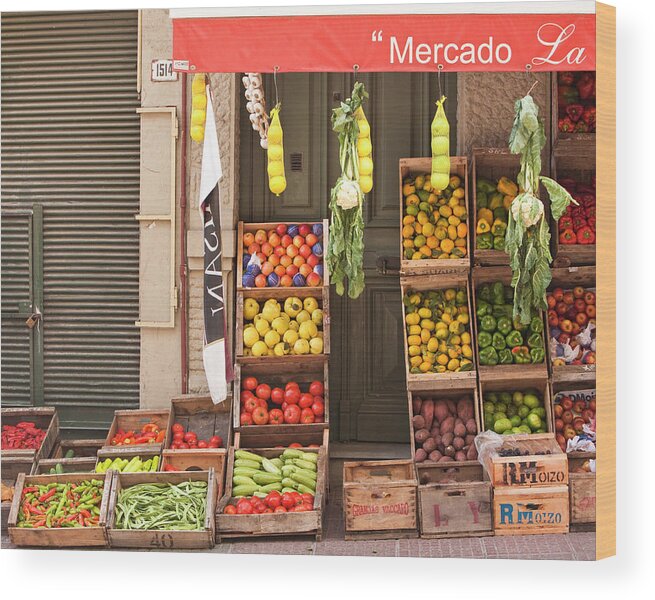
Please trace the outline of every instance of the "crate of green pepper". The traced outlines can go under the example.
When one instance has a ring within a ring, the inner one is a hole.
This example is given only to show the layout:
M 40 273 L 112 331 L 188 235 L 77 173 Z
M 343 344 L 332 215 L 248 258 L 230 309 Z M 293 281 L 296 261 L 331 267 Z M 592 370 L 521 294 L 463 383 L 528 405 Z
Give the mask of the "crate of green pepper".
M 509 269 L 499 267 L 493 268 L 476 269 L 473 276 L 474 286 L 474 307 L 477 337 L 476 349 L 477 361 L 481 378 L 492 378 L 540 376 L 546 377 L 547 373 L 544 333 L 544 322 L 542 313 L 535 314 L 529 323 L 522 323 L 519 318 L 513 317 L 513 290 L 510 284 L 511 276 Z

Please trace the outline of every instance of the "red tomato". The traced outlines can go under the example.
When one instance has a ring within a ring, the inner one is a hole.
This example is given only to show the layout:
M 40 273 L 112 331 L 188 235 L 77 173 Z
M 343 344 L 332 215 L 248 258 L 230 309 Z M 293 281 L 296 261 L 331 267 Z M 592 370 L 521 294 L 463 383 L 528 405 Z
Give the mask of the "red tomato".
M 254 424 L 253 423 L 252 417 L 251 413 L 246 412 L 242 412 L 240 416 L 240 425 L 245 426 Z
M 313 503 L 309 503 L 303 502 L 303 504 L 301 506 L 306 510 L 304 511 L 310 512 L 314 510 Z
M 316 418 L 311 408 L 303 408 L 301 411 L 300 422 L 304 424 L 310 424 L 315 422 Z
M 301 409 L 295 404 L 290 404 L 284 412 L 284 417 L 285 423 L 290 424 L 296 424 L 300 422 L 301 416 Z
M 192 431 L 188 431 L 188 432 L 184 434 L 184 441 L 188 443 L 197 443 L 197 435 L 196 433 Z
M 303 393 L 300 397 L 298 404 L 300 407 L 302 409 L 311 407 L 314 401 L 314 398 L 311 394 L 307 393 Z
M 187 443 L 181 442 L 183 443 L 178 443 L 178 449 L 189 449 L 189 445 Z
M 184 440 L 184 437 L 185 433 L 183 432 L 178 432 L 180 431 L 173 433 L 173 441 L 180 442 Z
M 278 387 L 272 389 L 271 394 L 271 402 L 277 405 L 281 405 L 284 401 L 284 390 Z
M 260 399 L 267 400 L 271 397 L 271 387 L 267 384 L 261 384 L 256 387 L 255 394 Z
M 172 431 L 174 434 L 179 432 L 184 433 L 184 426 L 178 423 L 174 423 L 172 427 Z
M 197 446 L 199 448 L 208 448 L 209 446 L 208 442 L 205 440 L 199 440 Z
M 173 441 L 170 446 L 171 449 L 179 449 L 179 445 L 178 442 L 174 441 Z
M 294 388 L 300 390 L 299 384 L 298 383 L 294 381 L 291 381 L 287 383 L 285 387 L 285 391 L 291 388 Z
M 284 423 L 284 414 L 282 410 L 278 409 L 272 409 L 269 413 L 269 424 L 274 425 L 279 425 Z
M 215 435 L 210 438 L 209 443 L 211 447 L 213 443 L 214 445 L 215 443 L 215 447 L 222 447 L 223 443 L 223 441 L 221 437 L 217 435 Z
M 253 421 L 255 425 L 264 425 L 268 423 L 269 419 L 269 415 L 268 410 L 264 407 L 259 406 L 253 411 L 252 415 Z
M 324 392 L 324 387 L 322 382 L 318 381 L 312 381 L 309 387 L 309 393 L 313 395 L 314 396 L 323 396 Z
M 311 409 L 316 417 L 321 417 L 324 415 L 324 404 L 321 398 L 315 396 Z
M 303 447 L 302 444 L 296 442 L 289 445 L 289 448 L 301 448 Z
M 274 512 L 272 508 L 267 507 L 263 512 L 266 514 L 267 513 L 272 514 Z
M 242 389 L 244 390 L 248 390 L 253 391 L 257 388 L 258 384 L 257 378 L 253 377 L 247 377 L 243 379 L 242 384 Z
M 294 498 L 291 493 L 287 492 L 285 492 L 282 496 L 281 500 L 281 504 L 284 508 L 288 510 L 292 508 L 296 503 Z
M 295 388 L 288 388 L 285 392 L 284 398 L 287 403 L 291 405 L 291 404 L 295 405 L 298 404 L 301 395 L 299 389 Z
M 251 413 L 252 413 L 254 409 L 258 406 L 258 402 L 257 398 L 253 397 L 245 401 L 244 408 L 246 412 Z
M 237 514 L 237 507 L 234 505 L 229 504 L 225 507 L 224 512 L 224 514 Z
M 271 491 L 264 500 L 265 503 L 268 507 L 273 509 L 281 505 L 282 495 L 277 491 Z
M 286 401 L 282 403 L 281 408 L 282 412 L 283 410 L 284 412 L 289 405 Z
M 314 496 L 312 494 L 308 493 L 302 493 L 301 496 L 303 502 L 313 504 L 314 500 Z
M 266 512 L 267 508 L 264 504 L 259 504 L 255 506 L 254 507 L 254 512 L 258 514 L 261 514 Z
M 250 391 L 249 390 L 245 390 L 240 393 L 240 401 L 241 405 L 245 405 L 246 403 L 249 399 L 253 399 L 255 398 L 254 394 Z
M 268 408 L 268 404 L 266 400 L 260 398 L 256 398 L 257 403 L 257 407 L 262 407 L 267 409 Z
M 249 502 L 242 502 L 236 505 L 237 513 L 238 514 L 253 514 L 254 510 L 253 505 Z
M 287 510 L 284 506 L 280 505 L 281 506 L 277 506 L 274 510 L 274 513 L 286 513 L 287 511 Z

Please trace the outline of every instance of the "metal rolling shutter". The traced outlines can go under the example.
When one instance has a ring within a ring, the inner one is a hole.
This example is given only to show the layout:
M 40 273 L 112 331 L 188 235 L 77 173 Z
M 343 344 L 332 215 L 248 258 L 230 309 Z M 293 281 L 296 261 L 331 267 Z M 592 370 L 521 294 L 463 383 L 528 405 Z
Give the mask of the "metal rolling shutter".
M 64 426 L 86 429 L 105 429 L 114 409 L 139 406 L 139 333 L 133 322 L 138 319 L 139 272 L 139 231 L 134 216 L 139 206 L 139 159 L 140 141 L 137 88 L 137 11 L 2 14 L 2 202 L 43 205 L 43 324 L 44 345 L 43 396 L 45 404 L 57 406 Z

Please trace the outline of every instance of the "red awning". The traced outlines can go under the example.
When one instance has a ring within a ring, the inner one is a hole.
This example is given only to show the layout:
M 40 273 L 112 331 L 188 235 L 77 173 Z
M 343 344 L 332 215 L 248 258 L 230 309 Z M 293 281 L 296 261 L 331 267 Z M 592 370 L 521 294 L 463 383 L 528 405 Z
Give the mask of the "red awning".
M 357 65 L 361 72 L 422 71 L 524 71 L 528 68 L 539 71 L 595 70 L 595 14 L 345 14 L 247 17 L 173 18 L 173 48 L 174 68 L 179 71 L 200 72 L 272 72 L 277 68 L 281 72 L 349 72 Z

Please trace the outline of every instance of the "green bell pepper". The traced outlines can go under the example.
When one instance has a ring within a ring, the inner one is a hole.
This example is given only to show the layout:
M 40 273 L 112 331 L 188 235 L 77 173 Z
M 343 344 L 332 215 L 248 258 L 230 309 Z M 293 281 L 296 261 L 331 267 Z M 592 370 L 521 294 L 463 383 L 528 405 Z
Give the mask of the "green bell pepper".
M 515 364 L 529 364 L 532 360 L 529 349 L 525 346 L 517 346 L 512 349 L 512 354 Z
M 523 336 L 518 330 L 514 329 L 505 337 L 507 345 L 511 348 L 523 346 Z
M 496 319 L 491 315 L 489 314 L 482 317 L 480 321 L 480 326 L 482 330 L 488 332 L 493 333 L 496 329 Z
M 494 332 L 492 338 L 492 343 L 493 347 L 497 350 L 501 350 L 506 348 L 506 343 L 505 338 L 500 332 Z
M 477 295 L 478 299 L 486 302 L 491 303 L 491 288 L 488 284 L 484 284 L 479 287 Z
M 493 309 L 491 314 L 498 319 L 502 317 L 511 318 L 513 313 L 513 307 L 510 305 L 504 304 L 506 305 L 493 305 Z
M 498 219 L 502 220 L 505 224 L 506 225 L 508 221 L 508 210 L 503 206 L 499 206 L 501 207 L 496 207 L 493 211 L 493 213 L 494 219 Z
M 504 238 L 506 232 L 507 224 L 501 221 L 500 219 L 496 219 L 492 225 L 491 233 L 495 236 L 498 236 Z
M 476 236 L 476 240 L 477 248 L 481 250 L 488 249 L 492 249 L 494 240 L 493 235 L 489 232 L 485 232 Z
M 511 332 L 513 328 L 511 319 L 507 316 L 499 316 L 497 320 L 497 331 L 504 336 L 507 336 Z
M 498 364 L 499 359 L 498 354 L 496 350 L 493 346 L 488 346 L 479 352 L 480 363 L 485 366 L 494 366 Z
M 491 291 L 492 304 L 496 304 L 500 305 L 505 304 L 504 286 L 503 286 L 502 282 L 496 282 L 492 284 Z
M 527 343 L 530 348 L 539 348 L 543 346 L 543 341 L 542 336 L 538 333 L 533 333 L 527 338 Z
M 513 364 L 513 358 L 511 350 L 507 348 L 504 348 L 498 351 L 499 361 L 500 364 Z
M 478 319 L 482 319 L 484 316 L 492 314 L 492 309 L 491 305 L 487 302 L 483 301 L 478 301 L 476 309 L 476 314 Z
M 497 185 L 493 182 L 487 179 L 483 178 L 479 178 L 476 182 L 476 190 L 478 193 L 483 192 L 485 195 L 495 193 L 497 190 Z
M 478 189 L 477 192 L 476 196 L 477 208 L 479 209 L 488 207 L 488 196 L 486 192 L 482 190 Z
M 544 328 L 543 322 L 541 318 L 537 317 L 533 317 L 530 322 L 530 330 L 534 333 L 542 333 Z
M 496 235 L 498 236 L 494 237 L 493 244 L 493 249 L 499 251 L 504 251 L 505 249 L 505 238 L 504 236 Z
M 514 329 L 520 332 L 522 332 L 526 330 L 528 326 L 522 323 L 519 316 L 515 316 L 517 317 L 513 317 L 513 325 Z
M 505 289 L 505 299 L 506 303 L 513 304 L 513 300 L 514 294 L 513 288 L 510 286 L 506 286 Z
M 493 339 L 491 333 L 485 331 L 481 331 L 478 335 L 478 344 L 481 349 L 491 346 Z
M 530 351 L 531 362 L 534 364 L 541 363 L 545 360 L 545 353 L 544 348 L 531 348 Z

